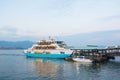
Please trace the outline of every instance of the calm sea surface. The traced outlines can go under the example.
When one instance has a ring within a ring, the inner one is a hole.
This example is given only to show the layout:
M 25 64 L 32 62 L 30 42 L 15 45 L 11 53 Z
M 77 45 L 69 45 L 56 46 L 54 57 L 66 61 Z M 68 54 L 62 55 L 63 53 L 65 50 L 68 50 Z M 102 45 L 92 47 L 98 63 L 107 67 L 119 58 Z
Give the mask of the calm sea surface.
M 96 63 L 86 64 L 75 62 L 71 62 L 65 61 L 61 59 L 52 59 L 30 58 L 26 58 L 24 54 L 23 55 L 22 50 L 0 50 L 0 80 L 120 80 L 120 57 L 116 57 L 116 58 L 117 59 L 102 63 Z

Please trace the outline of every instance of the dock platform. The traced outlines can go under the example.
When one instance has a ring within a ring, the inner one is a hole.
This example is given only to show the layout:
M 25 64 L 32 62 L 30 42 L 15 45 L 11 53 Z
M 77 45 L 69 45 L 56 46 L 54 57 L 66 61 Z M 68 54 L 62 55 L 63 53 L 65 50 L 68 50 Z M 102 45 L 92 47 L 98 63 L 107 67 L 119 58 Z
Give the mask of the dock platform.
M 104 49 L 106 48 L 100 49 L 95 48 L 93 49 L 71 49 L 73 50 L 72 57 L 85 56 L 93 60 L 93 62 L 101 62 L 111 59 L 115 59 L 115 56 L 120 56 L 120 47 L 107 47 L 109 48 Z M 69 59 L 65 59 L 69 61 L 73 59 L 67 58 Z

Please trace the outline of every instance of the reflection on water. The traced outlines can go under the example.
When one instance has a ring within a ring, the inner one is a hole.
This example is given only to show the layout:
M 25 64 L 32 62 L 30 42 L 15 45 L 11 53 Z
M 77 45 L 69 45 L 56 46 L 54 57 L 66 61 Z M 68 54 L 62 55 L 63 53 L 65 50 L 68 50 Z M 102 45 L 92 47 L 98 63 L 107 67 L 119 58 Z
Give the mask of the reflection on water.
M 96 63 L 88 63 L 72 62 L 68 62 L 61 59 L 46 59 L 42 58 L 44 59 L 37 58 L 39 59 L 33 58 L 27 58 L 28 61 L 32 67 L 32 68 L 34 71 L 37 77 L 39 77 L 41 79 L 54 80 L 110 80 L 111 78 L 112 77 L 108 75 L 111 75 L 116 74 L 116 70 L 120 70 L 119 68 L 113 69 L 117 66 L 118 67 L 120 67 L 120 63 L 119 65 L 112 62 Z M 115 75 L 113 76 L 117 77 L 119 76 Z M 115 80 L 119 80 L 118 78 Z M 120 71 L 119 72 L 120 74 Z M 82 76 L 82 79 L 81 78 Z
M 115 58 L 115 60 L 105 62 L 101 63 L 88 63 L 70 62 L 66 61 L 62 59 L 55 59 L 37 58 L 26 58 L 22 52 L 23 51 L 11 50 L 7 50 L 9 51 L 3 50 L 1 51 L 0 52 L 0 80 L 119 80 L 120 78 L 119 73 L 120 75 L 120 57 Z
M 78 62 L 74 62 L 74 66 L 75 65 L 79 66 L 77 65 L 81 66 L 85 66 L 88 67 L 92 65 L 94 63 L 88 63 L 82 62 L 84 63 Z
M 57 73 L 58 73 L 60 64 L 65 60 L 59 59 L 51 59 L 41 58 L 43 59 L 39 58 L 27 58 L 28 60 L 32 60 L 31 64 L 36 73 L 37 75 L 38 76 L 51 77 L 49 78 L 56 77 Z
M 41 76 L 55 77 L 56 74 L 58 69 L 58 64 L 53 63 L 50 61 L 49 60 L 44 62 L 43 60 L 37 60 L 32 64 L 34 64 L 34 68 L 38 71 L 39 71 L 38 75 Z

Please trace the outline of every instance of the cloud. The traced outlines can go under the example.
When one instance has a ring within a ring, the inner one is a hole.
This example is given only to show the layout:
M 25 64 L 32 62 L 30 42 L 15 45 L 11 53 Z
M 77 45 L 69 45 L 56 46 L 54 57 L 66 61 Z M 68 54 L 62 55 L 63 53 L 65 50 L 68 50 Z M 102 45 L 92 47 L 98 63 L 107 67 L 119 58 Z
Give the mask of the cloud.
M 10 26 L 3 26 L 5 27 L 0 27 L 0 35 L 1 33 L 0 39 L 3 40 L 13 40 L 20 37 L 17 35 L 18 29 L 14 27 Z
M 120 14 L 118 15 L 113 15 L 107 16 L 103 18 L 101 18 L 101 21 L 109 22 L 110 21 L 116 21 L 116 20 L 120 21 Z
M 33 31 L 29 31 L 29 29 L 27 30 L 22 30 L 12 26 L 2 26 L 4 27 L 0 27 L 0 32 L 1 36 L 0 34 L 0 40 L 3 40 L 10 41 L 8 40 L 13 41 L 27 40 L 31 40 L 36 41 L 44 37 L 42 36 L 41 36 L 38 34 L 36 34 L 40 32 L 37 32 L 37 33 Z
M 16 35 L 17 30 L 18 32 L 17 28 L 10 26 L 5 26 L 0 28 L 0 33 L 6 35 Z
M 120 32 L 117 32 L 114 34 L 111 35 L 118 40 L 120 40 Z
M 81 33 L 86 33 L 100 31 L 113 30 L 120 29 L 120 9 L 119 1 L 109 1 L 99 0 L 101 1 L 89 0 L 82 1 L 80 0 L 19 0 L 14 0 L 10 1 L 0 1 L 0 3 L 3 5 L 0 5 L 1 14 L 0 12 L 0 26 L 2 26 L 0 33 L 3 34 L 3 37 L 6 37 L 7 40 L 7 36 L 13 38 L 11 37 L 16 37 L 16 39 L 18 39 L 17 37 L 27 39 L 27 37 L 31 37 L 50 36 L 60 36 L 76 34 Z M 6 25 L 11 25 L 9 26 L 4 26 Z

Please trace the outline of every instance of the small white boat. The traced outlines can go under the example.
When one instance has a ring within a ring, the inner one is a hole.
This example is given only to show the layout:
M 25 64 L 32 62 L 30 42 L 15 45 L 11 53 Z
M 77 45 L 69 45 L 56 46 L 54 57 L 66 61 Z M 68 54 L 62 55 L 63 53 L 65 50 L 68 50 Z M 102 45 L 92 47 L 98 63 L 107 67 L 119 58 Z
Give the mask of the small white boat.
M 90 59 L 86 59 L 85 56 L 81 56 L 78 58 L 72 58 L 73 61 L 78 62 L 92 62 L 92 60 Z

